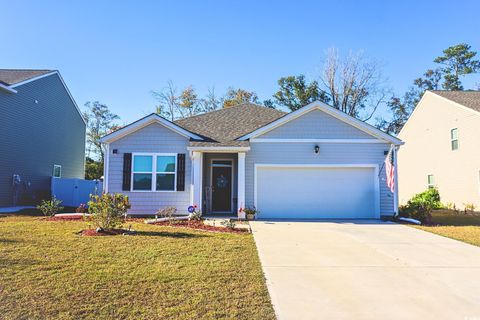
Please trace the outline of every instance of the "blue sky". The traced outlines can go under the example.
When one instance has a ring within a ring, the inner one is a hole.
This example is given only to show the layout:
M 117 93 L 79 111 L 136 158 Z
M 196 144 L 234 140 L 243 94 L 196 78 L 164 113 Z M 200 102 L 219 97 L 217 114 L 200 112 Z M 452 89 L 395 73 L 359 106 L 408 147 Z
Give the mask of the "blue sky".
M 304 74 L 311 79 L 318 76 L 326 49 L 336 47 L 342 52 L 364 50 L 365 54 L 381 62 L 383 75 L 388 79 L 388 86 L 398 94 L 403 93 L 417 76 L 433 65 L 432 61 L 445 47 L 465 41 L 480 51 L 479 19 L 480 1 L 270 1 L 168 1 L 14 1 L 0 0 L 0 18 L 3 28 L 0 55 L 0 68 L 42 68 L 59 69 L 80 107 L 88 100 L 98 100 L 108 104 L 112 111 L 120 115 L 122 123 L 129 122 L 154 111 L 155 101 L 150 94 L 151 90 L 161 90 L 170 79 L 180 88 L 191 84 L 201 95 L 214 86 L 217 93 L 224 93 L 227 87 L 233 86 L 255 91 L 262 100 L 270 98 L 277 88 L 277 81 L 281 76 Z M 480 81 L 477 75 L 463 80 L 468 88 Z

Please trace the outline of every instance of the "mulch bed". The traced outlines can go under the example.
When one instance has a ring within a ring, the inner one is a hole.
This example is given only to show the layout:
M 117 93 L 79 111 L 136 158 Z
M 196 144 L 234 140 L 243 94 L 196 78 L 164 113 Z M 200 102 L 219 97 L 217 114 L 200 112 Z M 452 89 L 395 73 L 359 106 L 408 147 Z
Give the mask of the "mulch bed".
M 72 215 L 68 216 L 59 216 L 47 217 L 46 220 L 49 221 L 74 221 L 83 220 L 83 215 Z
M 86 229 L 88 230 L 83 230 L 79 233 L 83 236 L 106 236 L 121 235 L 128 232 L 128 230 L 121 229 L 117 229 L 103 230 L 98 232 L 94 229 Z
M 210 226 L 205 224 L 201 221 L 191 220 L 179 220 L 171 222 L 166 221 L 164 222 L 157 222 L 153 224 L 163 226 L 174 227 L 187 228 L 195 230 L 215 232 L 232 233 L 246 233 L 250 231 L 247 229 L 234 229 L 223 227 Z

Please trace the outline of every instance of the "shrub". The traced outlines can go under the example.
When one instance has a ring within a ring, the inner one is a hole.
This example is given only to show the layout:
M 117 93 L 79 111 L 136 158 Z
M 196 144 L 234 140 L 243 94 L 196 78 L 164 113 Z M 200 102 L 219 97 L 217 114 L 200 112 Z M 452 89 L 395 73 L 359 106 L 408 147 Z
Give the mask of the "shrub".
M 156 212 L 156 216 L 160 216 L 162 218 L 167 218 L 169 222 L 172 222 L 173 217 L 177 210 L 176 208 L 172 206 L 170 206 L 160 209 Z
M 131 206 L 129 202 L 128 196 L 116 193 L 115 194 L 105 193 L 101 195 L 91 195 L 88 204 L 88 211 L 91 215 L 93 223 L 99 228 L 104 230 L 111 229 L 121 226 L 128 210 Z
M 221 224 L 225 227 L 229 229 L 234 229 L 236 225 L 235 221 L 231 219 L 228 219 L 221 222 Z
M 432 224 L 432 218 L 431 213 L 433 210 L 442 208 L 442 205 L 440 201 L 440 196 L 438 190 L 435 188 L 430 188 L 425 191 L 421 193 L 415 195 L 408 201 L 406 205 L 401 207 L 401 214 L 402 214 L 420 221 L 424 224 Z
M 189 220 L 200 221 L 202 220 L 202 215 L 201 211 L 197 211 L 196 209 L 191 213 L 189 215 Z
M 79 205 L 80 206 L 76 208 L 76 213 L 81 213 L 83 214 L 88 212 L 88 208 L 87 208 L 86 204 L 83 204 L 83 203 Z
M 465 213 L 469 213 L 468 212 L 472 213 L 474 212 L 476 208 L 475 204 L 471 203 L 464 203 Z
M 36 207 L 46 216 L 53 216 L 64 208 L 65 207 L 61 206 L 62 201 L 57 199 L 53 196 L 52 199 L 47 201 L 48 200 L 42 200 L 41 203 Z

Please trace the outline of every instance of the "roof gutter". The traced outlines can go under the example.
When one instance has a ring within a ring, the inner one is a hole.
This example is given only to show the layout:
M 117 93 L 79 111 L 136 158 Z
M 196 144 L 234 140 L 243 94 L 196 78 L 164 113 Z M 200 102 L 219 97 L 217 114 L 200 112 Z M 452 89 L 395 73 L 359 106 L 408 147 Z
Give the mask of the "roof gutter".
M 17 93 L 17 90 L 14 89 L 9 87 L 10 86 L 3 85 L 5 84 L 0 83 L 0 89 L 1 89 L 10 93 Z
M 212 146 L 208 147 L 196 146 L 190 146 L 192 147 L 187 147 L 187 150 L 191 151 L 210 152 L 226 153 L 231 152 L 245 152 L 250 150 L 250 147 L 238 147 L 230 146 L 232 147 L 227 146 L 223 147 L 219 146 Z

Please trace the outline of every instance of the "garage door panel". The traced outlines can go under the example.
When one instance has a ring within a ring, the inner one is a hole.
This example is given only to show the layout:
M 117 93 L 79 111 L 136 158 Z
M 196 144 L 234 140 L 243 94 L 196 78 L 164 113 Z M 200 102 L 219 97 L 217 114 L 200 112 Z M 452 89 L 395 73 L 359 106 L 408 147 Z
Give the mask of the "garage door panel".
M 375 218 L 375 195 L 374 168 L 293 167 L 258 167 L 257 172 L 257 206 L 260 212 L 259 218 Z

